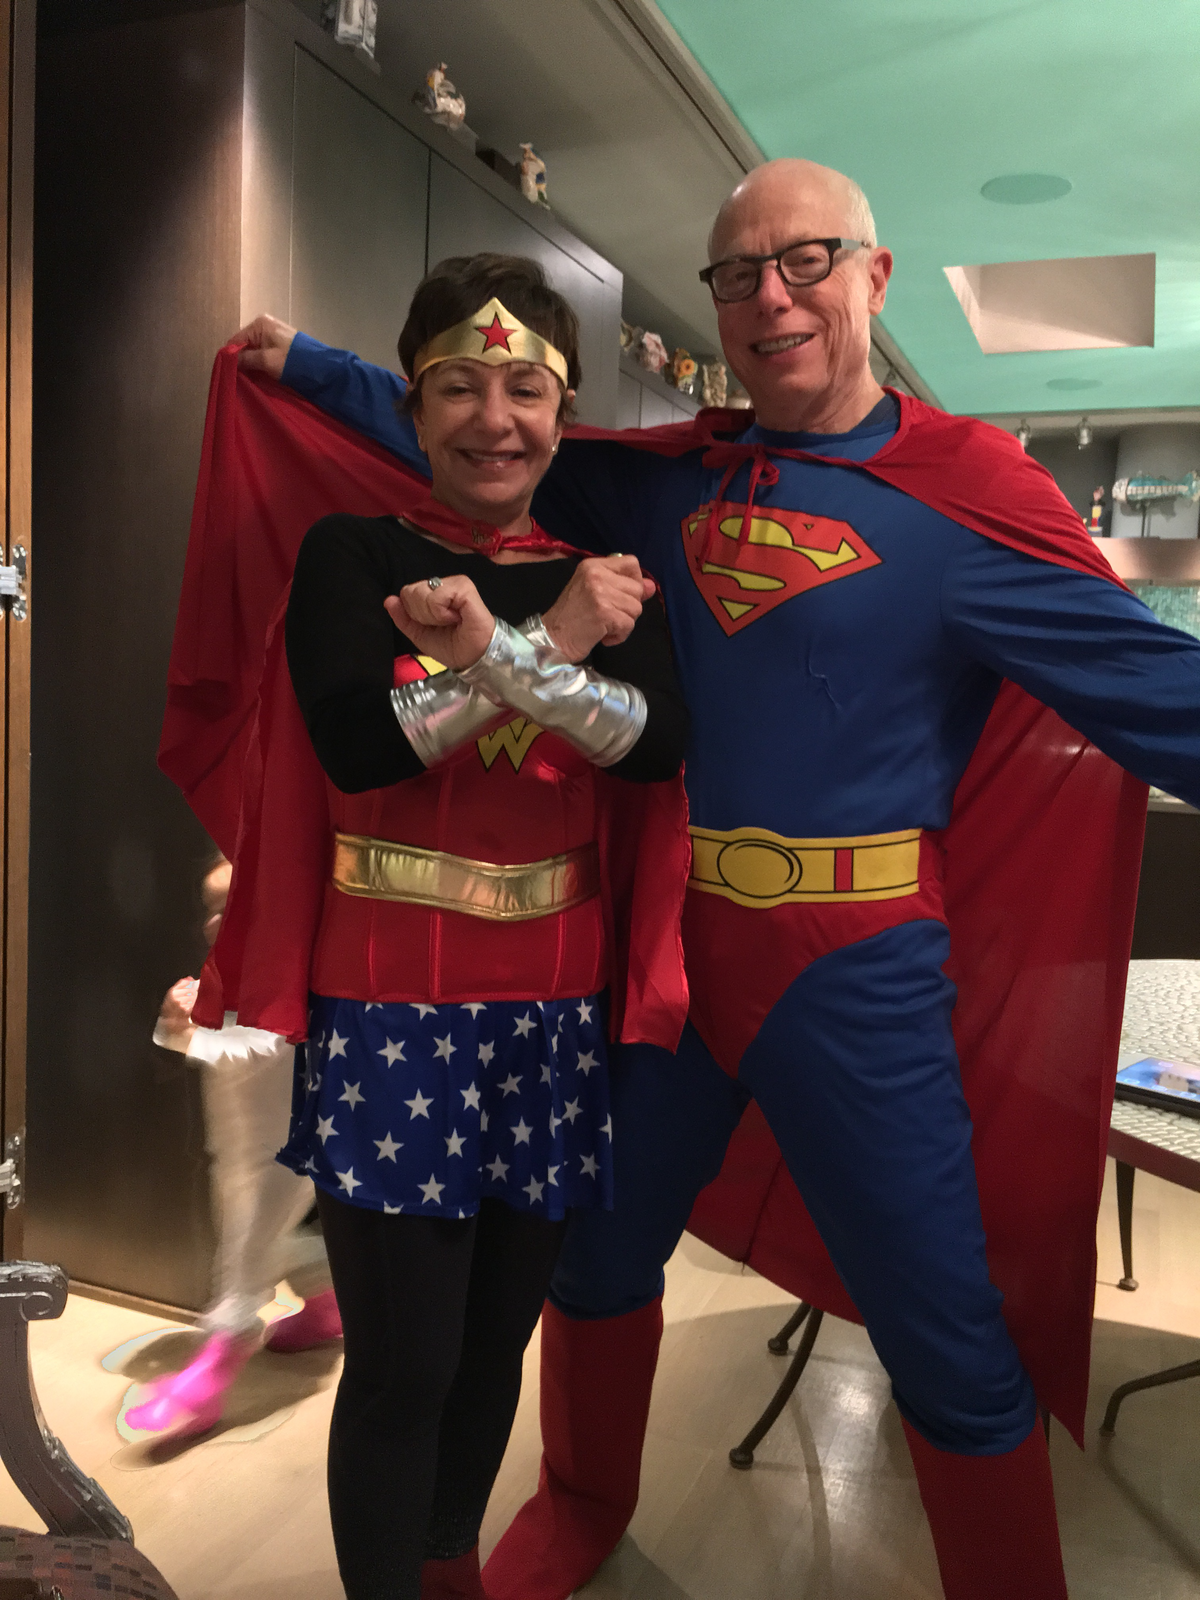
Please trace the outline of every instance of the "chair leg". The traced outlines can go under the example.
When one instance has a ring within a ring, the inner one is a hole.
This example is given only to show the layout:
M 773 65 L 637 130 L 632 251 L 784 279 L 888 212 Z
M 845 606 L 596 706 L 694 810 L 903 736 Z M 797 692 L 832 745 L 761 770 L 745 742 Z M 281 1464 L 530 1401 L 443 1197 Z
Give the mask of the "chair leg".
M 1113 1390 L 1100 1430 L 1102 1434 L 1110 1435 L 1114 1433 L 1118 1411 L 1125 1398 L 1132 1393 L 1185 1380 L 1194 1377 L 1200 1377 L 1200 1359 L 1128 1382 Z
M 96 1482 L 85 1475 L 46 1426 L 36 1396 L 29 1367 L 27 1322 L 60 1317 L 67 1300 L 67 1279 L 59 1267 L 19 1261 L 0 1264 L 0 1458 L 21 1493 L 45 1522 L 51 1534 L 132 1541 L 132 1526 Z
M 775 1353 L 786 1353 L 787 1338 L 803 1323 L 807 1321 L 803 1336 L 785 1375 L 764 1412 L 739 1445 L 729 1451 L 729 1460 L 734 1467 L 747 1471 L 753 1464 L 754 1451 L 778 1418 L 796 1387 L 809 1359 L 825 1313 L 802 1302 L 792 1319 L 768 1345 Z M 776 1350 L 781 1341 L 783 1349 Z
M 1132 1276 L 1132 1214 L 1135 1176 L 1136 1170 L 1131 1164 L 1116 1161 L 1116 1184 L 1120 1240 L 1124 1275 L 1118 1283 L 1120 1289 L 1131 1292 L 1138 1288 L 1137 1280 Z

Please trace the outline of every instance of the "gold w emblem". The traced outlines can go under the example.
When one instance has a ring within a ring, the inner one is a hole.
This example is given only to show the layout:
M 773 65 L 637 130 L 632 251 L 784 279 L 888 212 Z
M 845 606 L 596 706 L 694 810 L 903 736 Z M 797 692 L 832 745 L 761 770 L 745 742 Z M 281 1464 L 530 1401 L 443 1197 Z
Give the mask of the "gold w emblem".
M 544 730 L 538 725 L 524 718 L 518 717 L 478 739 L 477 744 L 485 769 L 489 770 L 502 752 L 507 754 L 514 770 L 519 772 L 524 759 L 533 743 Z

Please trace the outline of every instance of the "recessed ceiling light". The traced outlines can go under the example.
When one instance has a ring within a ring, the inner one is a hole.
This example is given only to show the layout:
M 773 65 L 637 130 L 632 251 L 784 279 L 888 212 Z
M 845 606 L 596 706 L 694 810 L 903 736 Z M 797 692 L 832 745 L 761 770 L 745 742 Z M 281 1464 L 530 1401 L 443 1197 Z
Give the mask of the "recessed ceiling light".
M 1040 203 L 1061 199 L 1072 191 L 1072 183 L 1065 178 L 1049 174 L 1026 173 L 997 176 L 985 183 L 979 192 L 985 199 L 1001 204 L 1022 205 Z
M 1102 386 L 1102 380 L 1065 377 L 1052 379 L 1047 381 L 1046 387 L 1053 390 L 1071 392 L 1094 389 Z

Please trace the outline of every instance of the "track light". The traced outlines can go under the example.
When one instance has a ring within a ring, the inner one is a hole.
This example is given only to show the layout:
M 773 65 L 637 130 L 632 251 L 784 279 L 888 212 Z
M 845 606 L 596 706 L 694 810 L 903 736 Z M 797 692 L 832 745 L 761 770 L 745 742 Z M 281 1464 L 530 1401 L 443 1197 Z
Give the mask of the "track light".
M 1079 450 L 1085 449 L 1092 441 L 1093 435 L 1087 416 L 1083 416 L 1080 421 L 1075 434 Z
M 1032 436 L 1032 430 L 1027 420 L 1023 419 L 1022 420 L 1016 431 L 1016 437 L 1023 450 L 1027 449 L 1030 440 Z

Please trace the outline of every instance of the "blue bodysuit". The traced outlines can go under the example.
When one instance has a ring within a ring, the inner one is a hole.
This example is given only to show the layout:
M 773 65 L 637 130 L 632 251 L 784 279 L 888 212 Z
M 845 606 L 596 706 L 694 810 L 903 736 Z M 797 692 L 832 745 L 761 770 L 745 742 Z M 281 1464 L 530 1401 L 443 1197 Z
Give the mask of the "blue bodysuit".
M 870 868 L 857 852 L 828 851 L 831 888 L 871 882 L 883 897 L 915 891 L 917 834 L 942 828 L 1003 678 L 1016 682 L 1135 775 L 1200 805 L 1200 641 L 1167 627 L 1119 585 L 1008 549 L 853 467 L 776 458 L 777 482 L 757 486 L 748 537 L 756 559 L 737 559 L 751 468 L 743 465 L 725 489 L 721 527 L 702 543 L 705 515 L 722 477 L 694 451 L 672 458 L 607 441 L 565 439 L 533 506 L 545 529 L 576 544 L 633 552 L 662 587 L 693 731 L 685 777 L 698 866 L 716 892 L 688 896 L 700 907 L 763 894 L 764 859 L 789 860 L 786 842 L 881 836 Z M 1001 1295 L 989 1279 L 966 1107 L 951 1028 L 955 989 L 944 973 L 949 933 L 932 915 L 914 916 L 804 963 L 735 1060 L 689 1024 L 676 1057 L 644 1045 L 625 1048 L 612 1073 L 615 1211 L 580 1215 L 570 1228 L 551 1296 L 568 1317 L 599 1318 L 635 1310 L 661 1292 L 662 1271 L 751 1096 L 759 1101 L 832 1260 L 863 1317 L 906 1419 L 939 1449 L 993 1455 L 1017 1448 L 1035 1423 L 1035 1395 L 1001 1315 Z M 283 382 L 427 473 L 410 423 L 394 410 L 404 385 L 396 376 L 297 335 Z M 888 396 L 854 431 L 835 437 L 748 430 L 744 440 L 864 462 L 896 432 L 897 403 Z M 728 864 L 749 841 L 757 852 L 743 882 Z M 805 860 L 815 884 L 827 866 Z

